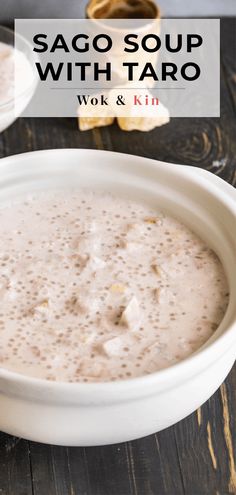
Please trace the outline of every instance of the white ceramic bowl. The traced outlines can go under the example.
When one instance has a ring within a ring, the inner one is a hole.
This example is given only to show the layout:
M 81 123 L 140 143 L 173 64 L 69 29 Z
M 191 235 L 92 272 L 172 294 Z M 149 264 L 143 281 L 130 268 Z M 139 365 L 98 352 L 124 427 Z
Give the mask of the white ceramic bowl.
M 217 253 L 223 262 L 230 286 L 230 302 L 224 319 L 212 338 L 197 352 L 189 358 L 171 367 L 144 377 L 115 382 L 101 383 L 59 383 L 36 379 L 0 369 L 0 429 L 17 436 L 46 443 L 87 446 L 120 442 L 144 436 L 168 427 L 191 413 L 212 395 L 226 377 L 235 360 L 236 346 L 236 193 L 232 187 L 210 173 L 192 167 L 169 164 L 134 156 L 94 150 L 63 149 L 34 152 L 0 159 L 0 203 L 23 192 L 48 188 L 84 186 L 113 190 L 123 195 L 147 200 L 151 203 L 160 205 L 181 219 L 203 238 Z

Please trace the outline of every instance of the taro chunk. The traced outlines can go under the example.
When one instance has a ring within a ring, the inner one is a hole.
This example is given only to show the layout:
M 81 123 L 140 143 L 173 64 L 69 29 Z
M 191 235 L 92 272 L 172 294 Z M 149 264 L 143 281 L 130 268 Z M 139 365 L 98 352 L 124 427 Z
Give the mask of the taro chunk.
M 103 343 L 102 347 L 104 351 L 107 356 L 118 356 L 122 354 L 123 352 L 124 343 L 122 338 L 120 337 L 115 337 L 113 338 L 108 340 Z
M 124 310 L 121 315 L 120 322 L 123 325 L 132 331 L 135 331 L 139 329 L 140 323 L 140 311 L 139 304 L 136 298 L 137 297 L 132 297 L 131 299 Z

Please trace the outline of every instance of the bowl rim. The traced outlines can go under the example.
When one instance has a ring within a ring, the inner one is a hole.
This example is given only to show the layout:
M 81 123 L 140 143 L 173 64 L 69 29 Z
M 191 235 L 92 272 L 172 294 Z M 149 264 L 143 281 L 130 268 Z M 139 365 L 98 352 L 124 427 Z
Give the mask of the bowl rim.
M 228 308 L 217 330 L 219 334 L 215 339 L 211 341 L 212 337 L 201 347 L 184 359 L 168 367 L 149 374 L 123 380 L 96 382 L 77 382 L 53 381 L 42 378 L 33 377 L 5 369 L 0 367 L 0 388 L 1 386 L 1 380 L 21 386 L 27 386 L 27 390 L 33 389 L 37 391 L 41 390 L 50 391 L 60 394 L 67 391 L 70 397 L 79 397 L 85 395 L 90 397 L 95 393 L 95 402 L 100 395 L 108 398 L 112 391 L 111 401 L 114 402 L 114 394 L 119 394 L 130 391 L 138 396 L 150 395 L 149 386 L 157 388 L 158 384 L 171 383 L 173 387 L 176 383 L 177 375 L 184 376 L 186 381 L 200 372 L 202 372 L 212 363 L 218 360 L 218 354 L 221 356 L 227 352 L 232 348 L 232 341 L 236 339 L 235 324 L 236 326 L 236 318 L 220 333 L 221 329 L 228 314 Z M 109 154 L 126 160 L 133 160 L 134 158 L 141 163 L 143 161 L 153 166 L 164 166 L 175 171 L 177 173 L 191 175 L 195 184 L 197 183 L 200 187 L 207 186 L 216 198 L 229 207 L 230 211 L 234 213 L 236 223 L 236 192 L 233 187 L 222 179 L 207 170 L 187 165 L 181 165 L 135 155 L 110 151 L 85 148 L 56 148 L 54 149 L 45 149 L 11 155 L 0 159 L 0 171 L 2 165 L 8 166 L 18 161 L 38 155 L 51 155 L 58 153 L 66 155 L 76 153 L 79 155 L 84 153 L 105 155 Z M 220 352 L 222 345 L 229 341 L 223 352 Z M 66 398 L 61 395 L 62 402 L 67 403 L 67 395 Z M 48 396 L 47 401 L 52 401 L 56 398 Z M 200 362 L 205 363 L 204 366 L 199 366 Z M 142 388 L 147 387 L 146 393 Z M 19 390 L 20 396 L 23 392 Z M 225 189 L 228 188 L 228 195 Z M 222 183 L 225 187 L 221 188 Z M 214 183 L 216 180 L 218 184 Z
M 15 50 L 15 41 L 16 37 L 20 39 L 24 44 L 30 48 L 32 48 L 32 46 L 28 40 L 21 35 L 15 32 L 15 30 L 7 26 L 0 24 L 0 43 L 4 43 L 14 48 Z M 36 83 L 36 79 L 34 76 L 32 83 L 25 89 L 15 96 L 15 93 L 13 97 L 8 100 L 3 102 L 4 103 L 0 103 L 0 112 L 4 111 L 4 109 L 10 106 L 14 105 L 14 102 L 19 100 L 33 88 Z M 14 39 L 14 44 L 12 45 L 8 43 L 1 41 L 1 30 L 5 31 L 8 33 L 13 35 Z M 33 67 L 31 63 L 28 59 L 28 57 L 26 57 L 31 67 Z

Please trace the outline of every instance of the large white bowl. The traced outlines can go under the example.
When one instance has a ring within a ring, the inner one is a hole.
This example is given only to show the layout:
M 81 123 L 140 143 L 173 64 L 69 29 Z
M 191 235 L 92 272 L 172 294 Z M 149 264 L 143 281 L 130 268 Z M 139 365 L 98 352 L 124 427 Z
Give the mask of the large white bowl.
M 143 377 L 116 382 L 100 383 L 59 383 L 36 379 L 0 369 L 0 429 L 11 434 L 36 441 L 64 445 L 86 446 L 121 442 L 144 436 L 168 427 L 191 413 L 212 395 L 225 378 L 234 363 L 236 352 L 236 194 L 232 187 L 210 173 L 187 166 L 174 165 L 139 157 L 109 152 L 90 150 L 65 149 L 34 152 L 0 159 L 0 203 L 23 192 L 48 188 L 89 186 L 109 190 L 160 205 L 174 214 L 202 236 L 217 253 L 223 262 L 230 286 L 230 300 L 227 312 L 219 328 L 205 346 L 189 358 L 167 369 Z

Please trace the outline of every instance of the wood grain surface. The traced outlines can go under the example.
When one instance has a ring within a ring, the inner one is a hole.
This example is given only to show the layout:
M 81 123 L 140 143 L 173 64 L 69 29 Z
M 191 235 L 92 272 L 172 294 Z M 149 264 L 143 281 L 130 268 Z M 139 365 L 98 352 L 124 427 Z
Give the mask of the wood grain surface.
M 0 495 L 221 495 L 236 494 L 236 367 L 234 367 L 224 384 L 197 412 L 167 430 L 136 441 L 110 446 L 90 448 L 70 448 L 51 446 L 31 442 L 0 433 Z M 75 119 L 20 119 L 10 128 L 0 135 L 0 157 L 22 152 L 46 148 L 74 147 L 106 149 L 135 154 L 172 162 L 192 165 L 210 170 L 232 184 L 236 183 L 236 19 L 222 19 L 221 24 L 221 117 L 200 119 L 173 119 L 168 125 L 145 134 L 137 132 L 127 133 L 121 132 L 116 125 L 106 128 L 82 133 L 78 133 Z

